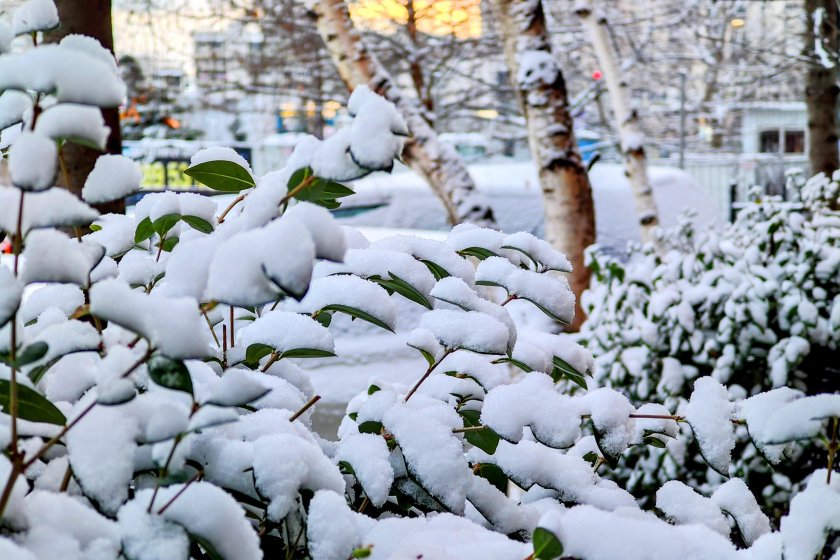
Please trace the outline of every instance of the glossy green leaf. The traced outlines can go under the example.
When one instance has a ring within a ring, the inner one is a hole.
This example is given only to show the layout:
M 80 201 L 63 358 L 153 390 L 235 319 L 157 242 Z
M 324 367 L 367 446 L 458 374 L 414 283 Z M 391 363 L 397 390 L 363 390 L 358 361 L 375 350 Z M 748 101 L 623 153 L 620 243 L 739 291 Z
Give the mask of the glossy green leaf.
M 210 188 L 218 191 L 235 193 L 255 186 L 254 178 L 245 168 L 235 162 L 223 160 L 219 160 L 201 163 L 188 168 L 184 172 L 187 176 L 191 177 L 200 183 Z
M 134 240 L 135 243 L 140 243 L 150 238 L 154 233 L 154 228 L 150 218 L 146 217 L 138 224 L 135 231 Z
M 292 173 L 287 183 L 288 192 L 299 186 L 303 180 L 313 175 L 313 171 L 309 166 L 298 169 Z
M 64 414 L 47 399 L 36 391 L 24 385 L 17 383 L 17 414 L 19 419 L 34 422 L 48 423 L 58 425 L 63 425 L 67 422 Z M 10 414 L 11 394 L 11 382 L 7 380 L 0 380 L 0 407 L 6 414 Z
M 434 365 L 435 361 L 436 361 L 434 356 L 426 350 L 417 346 L 411 344 L 407 344 L 408 346 L 418 350 L 430 366 Z
M 148 364 L 149 377 L 158 385 L 171 389 L 186 392 L 193 395 L 193 388 L 191 378 L 188 370 L 183 361 L 171 359 L 160 355 L 156 355 L 151 358 Z
M 493 364 L 508 363 L 515 366 L 528 374 L 534 370 L 532 368 L 523 362 L 515 359 L 511 357 L 504 357 L 495 360 L 492 362 Z
M 500 491 L 507 494 L 508 486 L 508 479 L 503 470 L 495 464 L 483 463 L 478 466 L 476 474 L 481 477 L 487 480 Z
M 406 298 L 431 310 L 433 307 L 426 297 L 409 283 L 389 271 L 389 279 L 384 279 L 378 276 L 373 276 L 369 278 L 372 281 L 376 282 L 384 287 L 390 294 L 395 292 Z
M 162 238 L 176 225 L 181 218 L 181 216 L 177 214 L 167 214 L 159 218 L 152 223 L 153 229 L 156 234 Z
M 384 426 L 380 422 L 374 421 L 367 421 L 362 423 L 357 427 L 360 433 L 380 434 Z
M 555 356 L 553 359 L 554 368 L 552 372 L 552 377 L 555 382 L 559 381 L 563 376 L 584 389 L 587 389 L 587 384 L 584 375 L 565 361 L 560 358 Z
M 473 431 L 464 432 L 465 439 L 471 444 L 490 455 L 494 454 L 500 440 L 500 436 L 487 426 L 482 429 Z M 481 426 L 480 417 L 480 412 L 476 410 L 463 410 L 458 412 L 461 415 L 465 428 L 468 428 Z
M 252 364 L 258 364 L 262 359 L 270 354 L 274 351 L 274 348 L 266 344 L 259 343 L 255 343 L 248 346 L 246 350 L 246 355 L 245 362 Z
M 44 357 L 48 351 L 48 344 L 42 341 L 37 341 L 23 348 L 17 355 L 16 364 L 18 368 L 22 367 L 37 361 Z
M 333 357 L 336 355 L 332 352 L 319 349 L 303 348 L 298 348 L 285 351 L 281 354 L 281 358 L 310 358 Z
M 181 216 L 181 220 L 188 224 L 192 228 L 203 233 L 208 234 L 214 230 L 213 225 L 209 222 L 199 217 L 195 216 L 185 215 L 186 216 Z
M 493 256 L 497 256 L 495 253 L 487 249 L 479 247 L 469 247 L 457 252 L 462 256 L 470 256 L 478 258 L 480 261 Z
M 366 312 L 354 307 L 337 304 L 331 304 L 325 307 L 320 311 L 331 311 L 344 313 L 356 319 L 360 319 L 375 325 L 391 332 L 395 331 L 383 321 Z M 317 315 L 320 316 L 321 312 Z
M 534 558 L 541 560 L 554 560 L 562 557 L 563 553 L 563 545 L 554 533 L 542 527 L 537 527 L 534 531 L 532 538 L 534 549 Z
M 441 266 L 429 260 L 421 259 L 419 260 L 428 268 L 435 278 L 437 280 L 450 276 L 447 270 Z
M 179 242 L 179 237 L 170 237 L 163 240 L 161 244 L 163 252 L 171 252 L 174 248 Z

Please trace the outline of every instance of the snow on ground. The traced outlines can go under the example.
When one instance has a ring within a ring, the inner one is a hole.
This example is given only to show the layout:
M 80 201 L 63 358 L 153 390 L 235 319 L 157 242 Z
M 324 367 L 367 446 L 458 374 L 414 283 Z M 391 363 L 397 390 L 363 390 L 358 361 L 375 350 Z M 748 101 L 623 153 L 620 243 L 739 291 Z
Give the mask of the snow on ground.
M 409 170 L 391 175 L 375 174 L 354 183 L 357 194 L 345 199 L 344 207 L 382 204 L 386 206 L 340 219 L 345 224 L 359 226 L 432 230 L 448 230 L 443 208 L 421 177 Z M 507 162 L 471 165 L 469 169 L 479 190 L 489 197 L 500 227 L 507 232 L 526 231 L 542 237 L 543 206 L 536 170 L 531 162 Z M 595 202 L 598 244 L 618 252 L 628 240 L 640 240 L 640 231 L 633 211 L 634 205 L 630 187 L 621 164 L 597 163 L 590 172 Z M 651 166 L 649 174 L 663 228 L 675 226 L 678 215 L 686 209 L 696 211 L 698 228 L 711 226 L 719 219 L 714 202 L 699 184 L 685 172 L 675 168 Z

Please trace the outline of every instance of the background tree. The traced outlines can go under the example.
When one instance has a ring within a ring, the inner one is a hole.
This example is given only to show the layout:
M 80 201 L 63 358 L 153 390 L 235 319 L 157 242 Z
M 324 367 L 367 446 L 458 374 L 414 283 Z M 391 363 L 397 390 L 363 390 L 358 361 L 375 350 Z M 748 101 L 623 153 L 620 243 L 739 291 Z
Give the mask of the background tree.
M 642 241 L 649 241 L 653 239 L 653 231 L 659 224 L 657 210 L 647 172 L 645 154 L 643 143 L 644 137 L 640 127 L 637 111 L 631 104 L 627 89 L 627 84 L 618 65 L 614 51 L 609 39 L 606 15 L 600 7 L 587 0 L 577 3 L 576 12 L 583 23 L 602 72 L 613 108 L 626 175 L 630 184 L 634 197 L 636 214 L 641 229 Z
M 50 42 L 59 42 L 63 37 L 73 34 L 82 34 L 95 38 L 106 48 L 113 52 L 113 37 L 111 17 L 111 0 L 55 0 L 61 24 L 56 30 L 45 34 L 45 41 Z M 67 183 L 61 178 L 63 186 L 79 196 L 86 180 L 100 154 L 97 150 L 69 142 L 62 150 L 66 173 Z M 102 109 L 104 120 L 110 131 L 106 146 L 106 153 L 117 154 L 122 153 L 119 108 Z M 103 213 L 123 213 L 125 209 L 124 201 L 117 200 L 96 207 Z
M 577 329 L 585 317 L 580 304 L 580 295 L 589 286 L 590 272 L 584 262 L 584 250 L 595 241 L 595 226 L 594 205 L 588 176 L 575 140 L 573 119 L 569 109 L 569 99 L 563 74 L 552 51 L 549 39 L 543 2 L 522 0 L 495 0 L 493 4 L 500 34 L 503 38 L 511 79 L 526 118 L 530 149 L 539 175 L 544 200 L 546 237 L 554 246 L 566 253 L 574 269 L 569 278 L 571 287 L 577 298 L 575 318 L 572 328 Z
M 426 179 L 443 204 L 450 223 L 470 222 L 485 225 L 493 225 L 495 221 L 492 209 L 484 198 L 476 192 L 475 185 L 464 164 L 453 147 L 440 141 L 435 131 L 424 117 L 416 101 L 405 95 L 394 79 L 381 64 L 374 53 L 370 51 L 352 21 L 347 3 L 339 0 L 322 0 L 313 6 L 318 29 L 342 79 L 351 91 L 361 84 L 366 84 L 373 90 L 395 104 L 407 122 L 410 134 L 403 153 L 405 162 Z
M 804 53 L 808 60 L 805 76 L 805 96 L 808 112 L 808 146 L 809 160 L 812 173 L 823 172 L 830 176 L 840 165 L 840 156 L 838 152 L 837 103 L 839 90 L 837 85 L 838 21 L 838 6 L 836 0 L 806 0 L 805 49 Z

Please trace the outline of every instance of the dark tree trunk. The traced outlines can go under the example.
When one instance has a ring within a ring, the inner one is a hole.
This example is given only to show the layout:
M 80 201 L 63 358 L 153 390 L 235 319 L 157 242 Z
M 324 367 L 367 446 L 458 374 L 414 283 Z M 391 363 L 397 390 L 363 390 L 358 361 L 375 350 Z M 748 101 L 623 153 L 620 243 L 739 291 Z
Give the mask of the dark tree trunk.
M 95 38 L 106 48 L 113 52 L 113 37 L 111 17 L 111 0 L 55 0 L 61 24 L 57 30 L 46 34 L 45 42 L 58 42 L 64 37 L 71 34 L 82 34 Z M 93 149 L 68 142 L 62 149 L 62 158 L 66 167 L 67 185 L 62 174 L 60 176 L 61 185 L 79 196 L 85 181 L 101 152 Z M 101 110 L 105 121 L 110 130 L 105 150 L 112 154 L 120 154 L 122 150 L 118 107 Z M 96 206 L 101 213 L 123 213 L 125 209 L 124 200 L 119 200 Z
M 813 174 L 823 172 L 829 176 L 840 167 L 840 156 L 838 152 L 837 113 L 838 88 L 837 83 L 838 21 L 838 8 L 836 0 L 805 0 L 806 15 L 805 54 L 811 59 L 807 67 L 805 82 L 805 89 L 808 117 L 808 150 L 810 167 Z M 826 52 L 832 61 L 824 60 L 818 54 L 818 48 Z M 817 14 L 821 9 L 823 15 L 817 23 Z

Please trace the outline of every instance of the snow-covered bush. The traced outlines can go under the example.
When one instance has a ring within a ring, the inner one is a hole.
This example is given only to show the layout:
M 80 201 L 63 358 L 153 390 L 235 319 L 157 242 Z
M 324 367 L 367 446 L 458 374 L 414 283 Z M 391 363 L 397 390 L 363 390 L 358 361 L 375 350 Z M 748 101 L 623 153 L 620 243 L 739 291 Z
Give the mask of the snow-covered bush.
M 569 270 L 567 258 L 536 237 L 461 225 L 443 243 L 399 235 L 371 244 L 356 231 L 340 227 L 329 213 L 351 189 L 342 184 L 373 170 L 387 170 L 401 151 L 406 126 L 392 105 L 363 87 L 348 100 L 353 123 L 324 141 L 310 137 L 299 144 L 286 167 L 258 178 L 233 150 L 213 148 L 196 153 L 187 172 L 208 187 L 237 194 L 226 209 L 195 193 L 147 194 L 130 215 L 99 215 L 89 204 L 120 198 L 139 187 L 135 165 L 116 156 L 102 156 L 84 186 L 83 200 L 52 186 L 65 141 L 101 139 L 106 133 L 88 108 L 115 102 L 104 93 L 121 87 L 110 72 L 89 81 L 68 100 L 60 83 L 66 72 L 61 44 L 0 56 L 0 69 L 19 68 L 26 74 L 3 86 L 30 99 L 16 119 L 24 124 L 7 155 L 12 185 L 0 187 L 0 228 L 13 239 L 13 255 L 0 265 L 0 559 L 137 560 L 300 558 L 339 560 L 350 558 L 678 558 L 812 558 L 827 546 L 828 533 L 840 526 L 840 481 L 831 478 L 833 452 L 794 500 L 776 533 L 746 484 L 733 477 L 707 497 L 677 481 L 667 482 L 657 493 L 658 514 L 641 510 L 632 494 L 599 473 L 636 445 L 660 447 L 679 434 L 679 419 L 690 424 L 711 467 L 725 472 L 731 465 L 736 425 L 746 425 L 768 455 L 796 440 L 817 438 L 829 418 L 840 416 L 840 395 L 805 396 L 786 389 L 760 394 L 737 409 L 714 377 L 699 377 L 682 418 L 657 403 L 636 406 L 613 388 L 586 389 L 594 363 L 589 353 L 563 335 L 529 331 L 516 324 L 507 305 L 521 299 L 558 323 L 571 321 L 575 300 L 562 273 Z M 375 383 L 349 403 L 335 443 L 312 431 L 311 410 L 318 398 L 297 360 L 335 355 L 330 326 L 348 318 L 400 333 L 429 363 L 412 387 Z M 89 40 L 74 39 L 80 53 L 69 58 L 76 76 L 98 76 L 87 68 L 111 69 L 111 56 Z M 54 24 L 50 0 L 30 0 L 16 12 L 29 34 Z M 422 312 L 405 316 L 394 303 L 403 298 Z M 75 239 L 59 228 L 75 228 Z
M 623 389 L 636 403 L 654 399 L 680 415 L 687 404 L 695 378 L 709 375 L 726 386 L 731 399 L 744 408 L 752 395 L 778 388 L 777 395 L 815 394 L 838 390 L 838 369 L 835 364 L 840 337 L 840 215 L 831 209 L 838 201 L 840 174 L 831 179 L 819 174 L 803 185 L 791 178 L 792 203 L 754 193 L 753 200 L 724 231 L 696 233 L 688 216 L 680 226 L 661 235 L 662 251 L 634 248 L 625 263 L 593 251 L 589 258 L 597 279 L 583 300 L 590 317 L 583 328 L 582 340 L 596 356 L 595 376 L 599 383 Z M 785 512 L 791 493 L 825 456 L 825 447 L 808 441 L 768 451 L 749 442 L 755 431 L 740 427 L 735 447 L 738 459 L 731 472 L 746 479 L 778 517 Z M 635 492 L 652 495 L 663 481 L 678 478 L 698 487 L 714 486 L 721 481 L 692 450 L 689 438 L 671 442 L 666 449 L 640 449 L 626 458 L 619 474 Z

